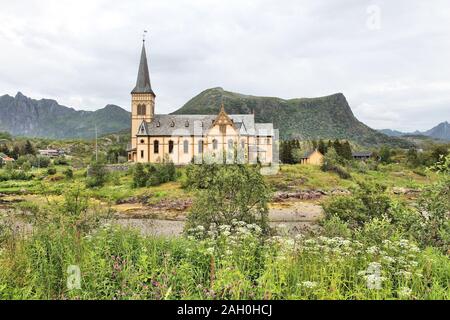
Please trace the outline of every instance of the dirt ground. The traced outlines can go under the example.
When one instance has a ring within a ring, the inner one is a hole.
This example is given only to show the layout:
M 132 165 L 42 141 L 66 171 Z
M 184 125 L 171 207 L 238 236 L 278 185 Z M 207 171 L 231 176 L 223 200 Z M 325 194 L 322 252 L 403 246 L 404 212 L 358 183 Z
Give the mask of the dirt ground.
M 151 209 L 147 210 L 143 206 L 127 204 L 125 207 L 121 205 L 120 209 L 127 209 L 124 211 L 119 212 L 117 221 L 115 222 L 123 226 L 133 227 L 139 229 L 143 234 L 163 236 L 178 236 L 182 233 L 185 221 L 186 212 L 178 211 L 165 211 L 156 212 Z M 302 232 L 307 229 L 314 228 L 317 222 L 323 214 L 322 206 L 314 203 L 299 201 L 290 201 L 271 205 L 269 211 L 270 226 L 282 229 L 291 234 L 296 234 Z

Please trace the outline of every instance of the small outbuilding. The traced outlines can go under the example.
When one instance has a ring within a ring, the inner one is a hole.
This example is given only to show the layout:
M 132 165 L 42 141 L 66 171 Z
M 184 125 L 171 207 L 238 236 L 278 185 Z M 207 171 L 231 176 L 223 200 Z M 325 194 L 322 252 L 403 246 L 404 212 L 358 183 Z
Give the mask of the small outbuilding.
M 373 153 L 371 152 L 352 152 L 352 155 L 353 159 L 358 160 L 367 160 L 371 158 Z
M 5 164 L 10 162 L 14 162 L 15 160 L 12 158 L 3 153 L 0 153 L 0 164 Z
M 316 149 L 314 150 L 308 151 L 304 153 L 304 154 L 300 159 L 300 163 L 303 164 L 322 165 L 324 157 L 324 156 L 321 152 Z

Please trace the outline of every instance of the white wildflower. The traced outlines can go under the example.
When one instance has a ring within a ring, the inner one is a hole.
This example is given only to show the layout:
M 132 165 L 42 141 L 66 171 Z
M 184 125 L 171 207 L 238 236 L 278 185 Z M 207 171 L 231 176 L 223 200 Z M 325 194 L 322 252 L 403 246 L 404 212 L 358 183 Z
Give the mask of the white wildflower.
M 313 288 L 317 286 L 317 282 L 309 281 L 305 281 L 301 283 L 302 286 L 308 288 Z
M 402 287 L 398 292 L 399 297 L 403 299 L 410 297 L 412 293 L 412 290 L 410 288 L 406 287 Z

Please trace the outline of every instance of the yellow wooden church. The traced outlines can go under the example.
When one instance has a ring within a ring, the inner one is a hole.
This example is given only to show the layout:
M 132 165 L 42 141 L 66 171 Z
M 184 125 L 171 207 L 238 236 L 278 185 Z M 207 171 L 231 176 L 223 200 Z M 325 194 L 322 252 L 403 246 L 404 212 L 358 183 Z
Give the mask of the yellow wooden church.
M 144 40 L 142 48 L 136 85 L 131 94 L 131 142 L 128 149 L 128 158 L 129 162 L 156 163 L 169 160 L 178 165 L 188 164 L 193 161 L 202 161 L 206 158 L 233 162 L 240 161 L 247 163 L 271 163 L 273 159 L 273 143 L 274 131 L 272 123 L 255 123 L 255 114 L 227 114 L 223 105 L 219 109 L 217 115 L 177 115 L 155 114 L 155 100 L 156 96 L 151 86 Z

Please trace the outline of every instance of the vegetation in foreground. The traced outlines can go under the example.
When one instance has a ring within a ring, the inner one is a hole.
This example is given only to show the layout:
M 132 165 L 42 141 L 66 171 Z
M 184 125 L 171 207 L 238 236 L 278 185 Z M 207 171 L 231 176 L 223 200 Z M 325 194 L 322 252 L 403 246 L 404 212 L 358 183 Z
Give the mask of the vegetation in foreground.
M 410 212 L 415 209 L 395 204 L 375 187 L 362 187 L 344 202 L 334 197 L 326 209 L 327 215 L 320 232 L 292 237 L 280 231 L 274 236 L 264 232 L 260 225 L 231 219 L 227 224 L 209 224 L 207 229 L 202 225 L 188 229 L 184 238 L 170 239 L 139 235 L 136 231 L 108 226 L 101 222 L 109 213 L 89 206 L 89 198 L 81 185 L 66 193 L 64 203 L 30 210 L 33 227 L 29 232 L 20 232 L 3 218 L 0 227 L 0 298 L 5 299 L 423 299 L 450 299 L 450 265 L 448 255 L 450 196 L 449 188 L 450 156 L 437 166 L 438 182 L 430 187 L 416 209 L 422 220 L 411 219 Z M 223 172 L 214 178 L 222 182 L 227 180 L 228 172 Z M 433 233 L 424 237 L 414 228 Z M 364 210 L 359 211 L 361 203 L 365 204 Z

